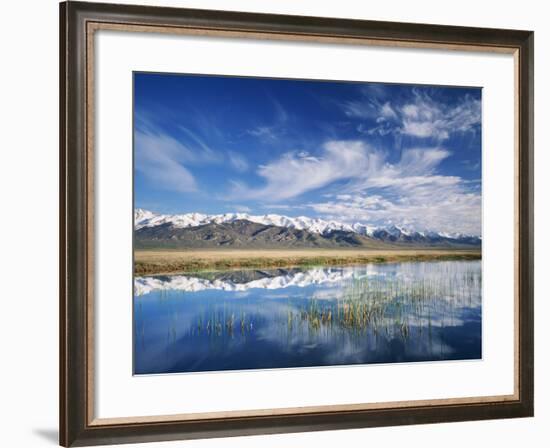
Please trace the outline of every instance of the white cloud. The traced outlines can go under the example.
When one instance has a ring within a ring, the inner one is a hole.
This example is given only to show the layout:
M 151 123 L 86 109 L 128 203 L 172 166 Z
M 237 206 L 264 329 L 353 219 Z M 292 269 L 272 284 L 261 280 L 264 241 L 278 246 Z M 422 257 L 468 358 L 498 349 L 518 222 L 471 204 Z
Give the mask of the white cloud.
M 244 205 L 234 205 L 232 208 L 234 211 L 242 213 L 249 213 L 253 210 L 249 207 Z
M 380 117 L 390 118 L 395 116 L 396 118 L 395 112 L 389 102 L 382 103 L 377 98 L 361 98 L 363 99 L 347 101 L 342 104 L 342 108 L 347 116 L 352 118 L 373 119 Z
M 191 150 L 173 138 L 163 134 L 141 131 L 137 130 L 135 133 L 135 161 L 136 169 L 143 174 L 157 187 L 174 191 L 185 192 L 196 191 L 197 188 L 195 179 L 183 163 L 195 160 L 196 156 Z
M 323 187 L 337 181 L 362 176 L 370 166 L 377 163 L 375 159 L 379 156 L 364 143 L 360 141 L 330 141 L 323 145 L 322 154 L 316 157 L 304 152 L 300 153 L 292 152 L 287 153 L 273 162 L 259 167 L 257 174 L 266 181 L 262 188 L 251 188 L 239 182 L 233 182 L 233 197 L 238 197 L 250 199 L 262 199 L 268 201 L 275 201 L 291 198 L 312 190 Z
M 434 230 L 452 233 L 481 234 L 481 196 L 476 186 L 464 181 L 460 177 L 442 175 L 437 172 L 438 165 L 452 154 L 444 148 L 414 148 L 403 151 L 399 161 L 392 163 L 388 162 L 386 153 L 377 150 L 360 141 L 331 141 L 324 144 L 322 154 L 316 157 L 306 153 L 288 153 L 271 163 L 260 167 L 256 173 L 265 180 L 265 186 L 255 189 L 238 182 L 233 182 L 232 198 L 259 199 L 267 202 L 294 198 L 315 189 L 328 186 L 338 181 L 345 181 L 339 193 L 325 194 L 325 202 L 311 203 L 304 205 L 326 218 L 354 222 L 358 221 L 376 225 L 396 224 L 419 230 Z M 288 210 L 296 206 L 282 204 L 275 207 Z
M 415 92 L 414 98 L 412 102 L 406 104 L 401 107 L 402 121 L 402 125 L 401 130 L 403 134 L 424 138 L 431 137 L 441 140 L 448 139 L 451 133 L 464 132 L 468 132 L 481 123 L 481 102 L 467 95 L 458 105 L 450 106 L 436 102 L 428 95 Z
M 408 135 L 424 138 L 431 137 L 441 140 L 448 139 L 452 133 L 467 132 L 472 130 L 481 123 L 481 102 L 467 95 L 458 105 L 450 106 L 434 101 L 427 93 L 422 94 L 416 91 L 412 102 L 408 103 L 401 107 L 402 119 L 402 133 Z
M 432 137 L 442 140 L 449 138 L 449 134 L 442 126 L 441 122 L 418 121 L 414 121 L 404 120 L 403 125 L 402 132 L 407 135 L 410 135 L 423 138 Z
M 247 133 L 255 137 L 260 138 L 264 140 L 271 141 L 277 140 L 276 127 L 272 126 L 258 126 L 258 127 L 248 130 Z
M 240 154 L 233 151 L 228 151 L 228 159 L 230 163 L 233 168 L 240 172 L 244 172 L 248 170 L 249 166 L 249 165 L 246 159 L 241 155 Z
M 409 176 L 430 173 L 445 159 L 451 155 L 450 151 L 440 148 L 413 148 L 403 151 L 398 167 L 404 174 Z
M 380 110 L 381 116 L 385 118 L 396 119 L 397 119 L 397 114 L 390 104 L 390 102 L 386 102 L 381 106 Z
M 377 121 L 379 123 L 377 126 L 373 127 L 366 126 L 365 124 L 361 123 L 357 126 L 357 131 L 363 134 L 371 136 L 376 135 L 385 136 L 396 132 L 396 128 L 389 122 L 385 120 L 383 121 Z
M 309 204 L 311 208 L 328 219 L 338 219 L 350 222 L 358 221 L 375 225 L 384 225 L 395 224 L 419 230 L 435 230 L 452 233 L 464 233 L 480 235 L 481 229 L 481 193 L 457 176 L 446 176 L 437 174 L 436 167 L 451 153 L 441 148 L 418 148 L 404 151 L 399 162 L 392 164 L 379 157 L 377 165 L 370 167 L 363 178 L 356 179 L 346 188 L 346 192 L 335 196 L 324 202 Z
M 134 137 L 135 143 L 135 164 L 136 170 L 143 174 L 150 182 L 153 187 L 178 192 L 192 192 L 197 191 L 197 183 L 189 168 L 192 165 L 217 164 L 221 163 L 225 160 L 224 152 L 215 150 L 203 136 L 206 135 L 205 131 L 198 132 L 176 123 L 178 132 L 176 137 L 169 135 L 148 115 L 137 112 L 135 117 L 136 125 Z M 231 164 L 240 171 L 246 170 L 248 166 L 246 160 L 237 154 L 230 158 Z M 215 127 L 210 125 L 208 132 L 214 132 Z M 195 115 L 196 120 L 201 115 Z
M 310 208 L 306 205 L 298 204 L 294 205 L 286 204 L 280 204 L 264 203 L 266 204 L 259 205 L 263 208 L 269 210 L 283 210 L 289 212 L 287 211 L 306 210 Z
M 246 131 L 246 133 L 259 139 L 266 143 L 273 143 L 280 139 L 279 137 L 286 134 L 286 125 L 289 119 L 289 114 L 278 100 L 268 95 L 268 102 L 272 105 L 274 118 L 270 125 L 260 125 Z
M 358 221 L 375 225 L 388 225 L 393 224 L 417 230 L 436 230 L 442 232 L 481 235 L 481 197 L 478 193 L 466 191 L 460 184 L 448 185 L 438 183 L 437 179 L 432 179 L 432 183 L 426 183 L 420 187 L 409 187 L 408 193 L 401 190 L 398 197 L 389 199 L 379 195 L 368 196 L 368 192 L 355 195 L 351 200 L 345 201 L 334 200 L 310 205 L 312 209 L 321 214 L 328 219 L 338 219 L 350 222 Z
M 481 123 L 481 101 L 466 95 L 458 104 L 451 106 L 433 99 L 427 92 L 414 89 L 412 99 L 398 104 L 388 102 L 382 102 L 376 97 L 368 97 L 368 91 L 364 93 L 365 97 L 359 100 L 344 102 L 341 106 L 345 114 L 349 117 L 368 120 L 377 122 L 376 126 L 368 125 L 361 123 L 358 127 L 359 132 L 369 135 L 377 134 L 383 136 L 392 133 L 407 135 L 422 138 L 430 138 L 442 141 L 450 138 L 451 134 L 470 132 L 476 129 Z
M 185 127 L 180 125 L 179 128 L 191 141 L 194 145 L 199 147 L 201 154 L 200 153 L 201 158 L 205 160 L 209 160 L 213 162 L 217 162 L 221 161 L 220 154 L 207 145 L 203 139 L 189 129 Z

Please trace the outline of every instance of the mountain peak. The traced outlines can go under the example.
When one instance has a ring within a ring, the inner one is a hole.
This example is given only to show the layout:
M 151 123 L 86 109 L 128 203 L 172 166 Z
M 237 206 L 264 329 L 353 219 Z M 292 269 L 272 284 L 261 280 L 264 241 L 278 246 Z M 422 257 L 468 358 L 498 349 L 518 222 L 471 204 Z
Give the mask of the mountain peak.
M 377 239 L 396 242 L 431 242 L 435 241 L 466 242 L 470 244 L 481 244 L 481 238 L 477 236 L 430 231 L 421 232 L 404 228 L 394 224 L 384 227 L 375 227 L 358 221 L 352 225 L 347 223 L 303 216 L 291 217 L 275 214 L 253 215 L 246 213 L 232 212 L 212 215 L 195 212 L 183 214 L 158 214 L 145 209 L 137 208 L 134 213 L 135 230 L 147 227 L 154 227 L 159 225 L 168 224 L 178 229 L 214 224 L 232 223 L 236 221 L 248 221 L 258 224 L 300 230 L 306 230 L 314 234 L 327 235 L 337 231 L 357 234 Z

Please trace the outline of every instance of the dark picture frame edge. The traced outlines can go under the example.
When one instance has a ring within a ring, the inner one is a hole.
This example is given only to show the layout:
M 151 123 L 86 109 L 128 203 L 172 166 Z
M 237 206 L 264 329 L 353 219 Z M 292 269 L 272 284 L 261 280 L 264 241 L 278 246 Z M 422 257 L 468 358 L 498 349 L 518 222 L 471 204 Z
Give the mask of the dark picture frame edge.
M 295 16 L 78 2 L 60 3 L 60 290 L 60 384 L 60 445 L 76 446 L 295 432 L 534 416 L 534 366 L 533 233 L 534 33 L 530 31 L 507 30 Z M 316 412 L 182 421 L 152 421 L 98 424 L 93 422 L 93 404 L 88 391 L 93 371 L 91 342 L 92 336 L 90 293 L 92 284 L 90 256 L 93 237 L 93 185 L 89 184 L 90 157 L 88 146 L 87 118 L 90 110 L 87 94 L 88 23 L 104 23 L 265 33 L 388 41 L 449 46 L 495 47 L 518 51 L 518 99 L 517 222 L 517 263 L 516 268 L 519 315 L 517 323 L 518 398 L 513 400 L 460 403 L 343 411 Z

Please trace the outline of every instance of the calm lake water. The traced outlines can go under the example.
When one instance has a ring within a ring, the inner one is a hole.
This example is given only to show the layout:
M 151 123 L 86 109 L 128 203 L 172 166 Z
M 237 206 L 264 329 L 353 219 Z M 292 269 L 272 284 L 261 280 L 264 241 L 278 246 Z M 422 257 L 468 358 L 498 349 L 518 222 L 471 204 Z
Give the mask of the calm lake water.
M 232 271 L 187 275 L 136 277 L 134 281 L 134 374 L 145 374 L 358 364 L 477 359 L 481 359 L 481 261 L 445 261 L 377 264 L 348 267 L 325 267 L 298 269 Z

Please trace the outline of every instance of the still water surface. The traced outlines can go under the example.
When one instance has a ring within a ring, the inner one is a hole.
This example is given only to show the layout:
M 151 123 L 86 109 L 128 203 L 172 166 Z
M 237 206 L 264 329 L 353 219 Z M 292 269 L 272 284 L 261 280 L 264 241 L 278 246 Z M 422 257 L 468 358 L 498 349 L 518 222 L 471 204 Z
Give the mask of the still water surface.
M 477 359 L 481 359 L 481 261 L 445 261 L 377 264 L 347 267 L 322 267 L 307 269 L 293 269 L 230 271 L 188 275 L 136 277 L 134 281 L 134 374 L 146 374 L 358 364 Z

